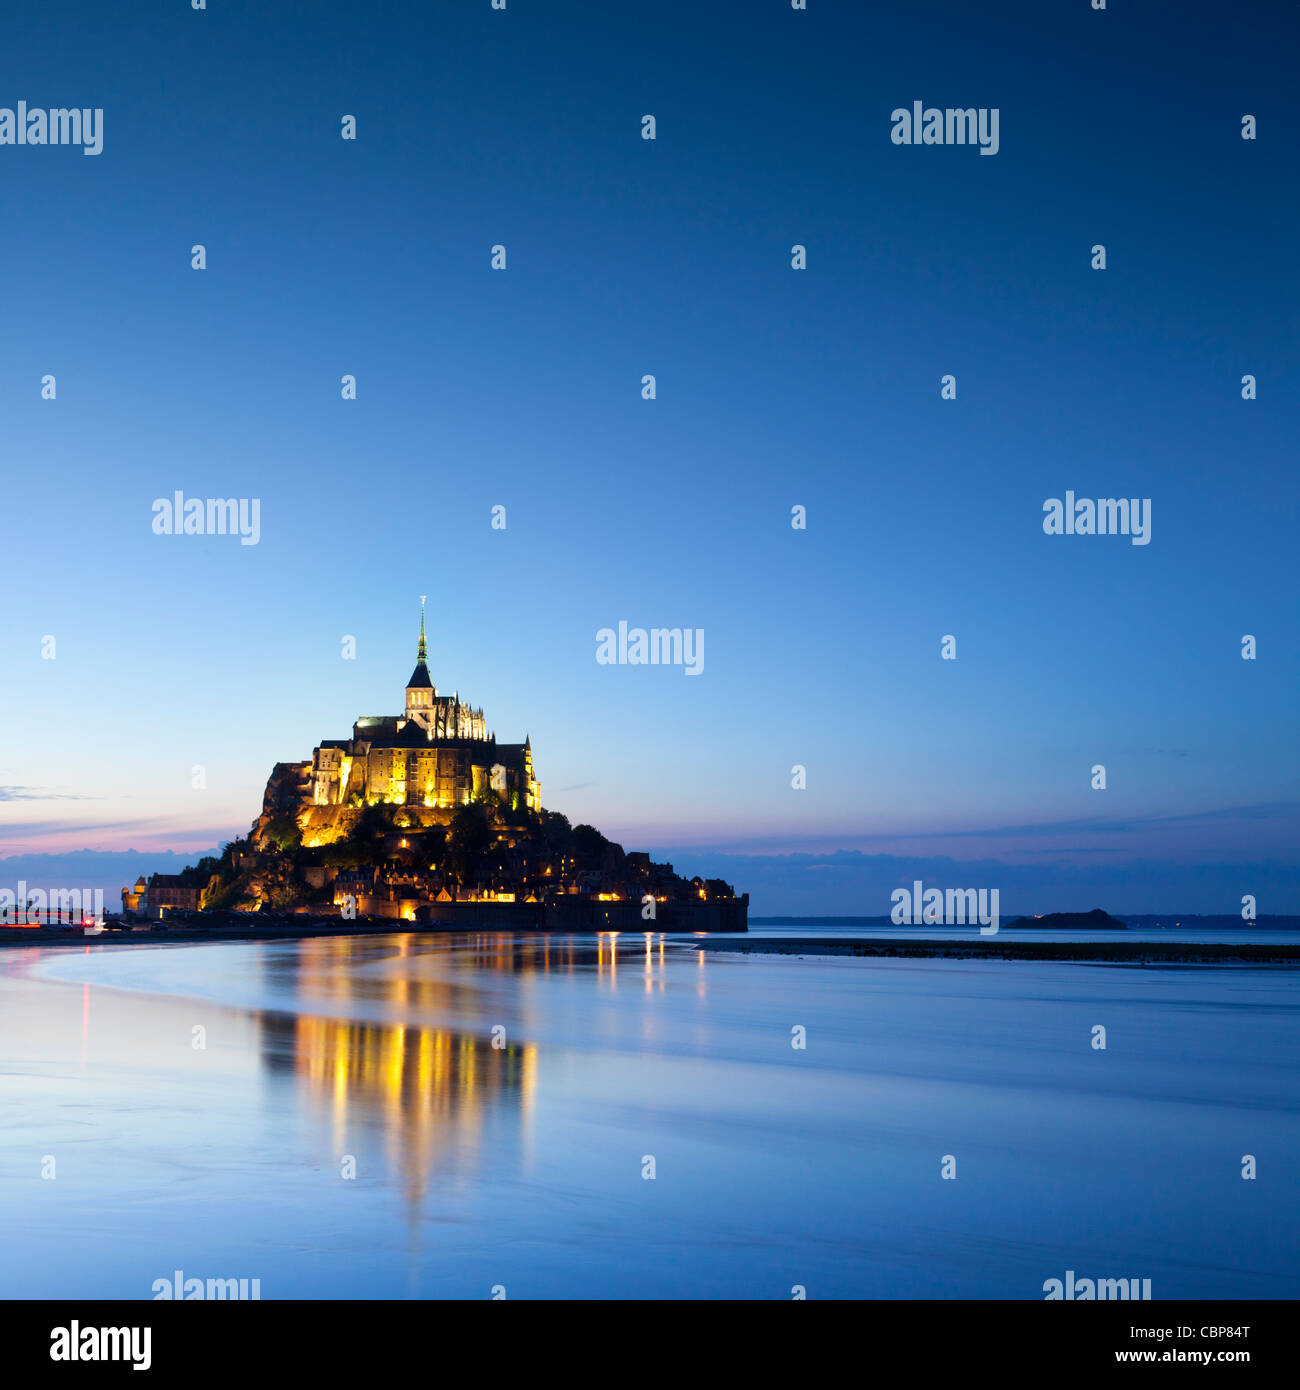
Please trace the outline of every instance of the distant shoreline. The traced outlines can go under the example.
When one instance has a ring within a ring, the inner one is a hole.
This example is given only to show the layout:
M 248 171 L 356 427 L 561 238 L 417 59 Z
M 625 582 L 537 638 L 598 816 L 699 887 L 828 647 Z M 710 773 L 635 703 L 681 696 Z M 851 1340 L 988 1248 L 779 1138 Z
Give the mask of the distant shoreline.
M 55 946 L 127 947 L 143 945 L 275 941 L 286 941 L 330 937 L 384 936 L 441 937 L 476 935 L 503 935 L 522 939 L 547 936 L 592 937 L 618 935 L 639 936 L 643 933 L 626 929 L 571 926 L 546 927 L 485 923 L 413 923 L 405 919 L 369 916 L 352 919 L 300 917 L 293 915 L 219 926 L 168 925 L 164 922 L 131 928 L 111 927 L 99 933 L 64 927 L 0 927 L 0 948 L 28 949 Z M 667 926 L 645 934 L 690 937 L 691 928 Z M 733 933 L 709 933 L 720 937 Z
M 297 926 L 284 919 L 261 924 L 233 927 L 152 927 L 148 929 L 115 929 L 90 933 L 77 930 L 54 928 L 0 928 L 0 947 L 33 948 L 58 945 L 117 946 L 292 940 L 327 937 L 379 936 L 390 935 L 435 936 L 501 929 L 450 927 L 433 924 L 416 924 L 389 918 L 359 918 L 342 923 L 331 924 L 316 919 Z
M 1088 941 L 995 940 L 988 938 L 961 942 L 928 940 L 897 941 L 874 938 L 766 938 L 749 936 L 743 939 L 712 939 L 693 943 L 699 950 L 807 956 L 828 956 L 1022 960 L 1134 965 L 1230 963 L 1291 966 L 1300 965 L 1300 945 L 1249 943 L 1210 944 L 1116 940 Z
M 1233 914 L 1116 913 L 1112 915 L 1127 929 L 1214 929 L 1252 931 L 1300 931 L 1300 916 L 1262 914 L 1250 923 Z M 750 915 L 750 926 L 798 926 L 836 928 L 841 927 L 898 927 L 889 914 L 873 915 Z M 1003 912 L 1004 930 L 1016 924 Z M 1080 916 L 1084 914 L 1049 914 L 1053 916 Z

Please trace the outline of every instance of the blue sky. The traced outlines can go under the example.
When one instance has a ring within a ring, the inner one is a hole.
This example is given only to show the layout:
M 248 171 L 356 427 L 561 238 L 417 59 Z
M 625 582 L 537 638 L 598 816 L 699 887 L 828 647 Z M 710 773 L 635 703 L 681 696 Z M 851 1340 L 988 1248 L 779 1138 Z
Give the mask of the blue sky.
M 768 910 L 888 911 L 871 882 L 779 855 L 884 854 L 956 875 L 939 857 L 1005 867 L 1038 906 L 1231 912 L 1262 881 L 1261 911 L 1297 911 L 1296 350 L 1294 20 L 1283 6 L 928 5 L 903 14 L 859 6 L 531 4 L 300 6 L 74 5 L 0 20 L 0 105 L 103 107 L 104 151 L 0 146 L 6 322 L 0 345 L 9 582 L 3 588 L 7 726 L 0 777 L 0 856 L 83 850 L 198 851 L 248 828 L 270 767 L 399 705 L 427 592 L 433 679 L 482 706 L 501 740 L 532 737 L 545 803 L 634 846 L 682 856 L 763 856 Z M 188 495 L 260 498 L 261 541 L 154 535 L 151 502 L 180 488 Z M 705 671 L 596 665 L 595 632 L 618 623 L 704 629 Z M 1000 152 L 892 144 L 890 111 L 912 104 L 999 108 Z M 1152 541 L 1043 535 L 1042 503 L 1065 494 L 1151 498 Z M 1240 660 L 1242 634 L 1258 637 L 1258 661 Z

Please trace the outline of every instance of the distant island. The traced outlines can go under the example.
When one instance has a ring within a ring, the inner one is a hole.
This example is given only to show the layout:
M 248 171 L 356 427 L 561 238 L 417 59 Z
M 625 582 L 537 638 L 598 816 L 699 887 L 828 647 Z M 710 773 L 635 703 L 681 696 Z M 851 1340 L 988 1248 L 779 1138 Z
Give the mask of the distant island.
M 1099 909 L 1094 909 L 1088 912 L 1061 912 L 1031 917 L 1020 917 L 1006 924 L 1005 929 L 1082 930 L 1128 930 L 1128 924 Z
M 423 924 L 499 929 L 746 931 L 749 900 L 721 879 L 684 878 L 643 852 L 626 852 L 590 825 L 572 826 L 565 815 L 543 809 L 530 741 L 501 745 L 487 728 L 482 710 L 437 690 L 428 670 L 423 597 L 416 666 L 407 684 L 403 715 L 358 718 L 349 739 L 322 741 L 309 760 L 274 765 L 252 832 L 175 875 L 156 874 L 122 890 L 123 915 L 129 919 L 182 918 L 189 914 L 295 914 L 347 920 L 383 918 Z

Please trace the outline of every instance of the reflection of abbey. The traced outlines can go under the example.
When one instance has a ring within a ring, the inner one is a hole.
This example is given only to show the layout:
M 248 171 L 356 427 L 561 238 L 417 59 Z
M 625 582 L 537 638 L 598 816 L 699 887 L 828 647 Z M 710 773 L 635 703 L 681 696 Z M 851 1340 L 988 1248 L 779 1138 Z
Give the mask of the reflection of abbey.
M 428 670 L 423 601 L 417 662 L 406 687 L 404 714 L 358 718 L 350 739 L 324 741 L 314 750 L 311 764 L 278 764 L 267 799 L 287 808 L 328 807 L 346 808 L 378 803 L 443 811 L 498 793 L 511 808 L 538 811 L 541 807 L 540 785 L 534 774 L 530 741 L 502 745 L 487 731 L 483 712 L 462 702 L 457 694 L 439 694 Z M 308 822 L 325 824 L 332 816 L 309 815 Z

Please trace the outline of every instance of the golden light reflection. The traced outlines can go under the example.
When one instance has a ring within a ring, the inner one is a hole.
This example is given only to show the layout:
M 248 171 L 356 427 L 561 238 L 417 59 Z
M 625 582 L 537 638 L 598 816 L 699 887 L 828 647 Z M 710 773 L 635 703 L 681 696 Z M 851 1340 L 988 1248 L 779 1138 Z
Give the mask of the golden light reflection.
M 604 979 L 607 967 L 609 984 L 614 989 L 617 985 L 617 943 L 620 932 L 597 933 L 597 979 Z
M 663 993 L 665 986 L 665 971 L 664 938 L 662 933 L 656 934 L 648 931 L 645 935 L 645 961 L 643 973 L 646 993 L 651 993 L 657 985 L 658 992 Z
M 421 968 L 455 971 L 446 953 L 423 955 L 408 936 L 382 939 L 318 938 L 301 943 L 287 969 L 301 1001 L 366 1001 L 368 1009 L 408 1015 L 400 1021 L 280 1014 L 262 1015 L 265 1064 L 294 1075 L 306 1096 L 328 1116 L 335 1158 L 356 1154 L 364 1171 L 367 1151 L 379 1141 L 388 1170 L 398 1176 L 413 1210 L 430 1187 L 475 1167 L 484 1142 L 514 1142 L 527 1155 L 537 1091 L 538 1046 L 515 1037 L 495 1047 L 489 1027 L 471 1033 L 409 1016 L 482 1017 L 482 990 L 473 984 L 420 974 Z M 562 966 L 563 951 L 531 943 L 525 960 L 491 936 L 473 953 L 480 971 L 485 964 L 527 972 Z
M 526 1124 L 536 1097 L 537 1046 L 517 1043 L 496 1049 L 489 1040 L 444 1029 L 305 1016 L 292 1018 L 291 1066 L 309 1098 L 328 1108 L 337 1157 L 362 1151 L 370 1134 L 379 1134 L 390 1169 L 400 1174 L 407 1199 L 417 1203 L 440 1173 L 458 1172 L 473 1164 L 490 1111 L 503 1106 L 514 1108 Z
M 397 1176 L 415 1214 L 425 1194 L 474 1170 L 487 1145 L 515 1145 L 521 1164 L 531 1161 L 540 1050 L 525 1039 L 535 996 L 529 987 L 521 991 L 524 1013 L 508 1025 L 502 1048 L 492 1046 L 497 994 L 490 976 L 572 975 L 595 964 L 598 979 L 616 989 L 619 932 L 604 932 L 591 939 L 483 931 L 456 934 L 456 949 L 405 933 L 374 937 L 319 937 L 302 941 L 275 968 L 307 1014 L 263 1014 L 266 1064 L 293 1077 L 327 1121 L 335 1158 L 353 1153 L 371 1177 L 381 1168 Z M 665 943 L 662 933 L 646 932 L 644 967 L 647 990 L 665 989 Z

